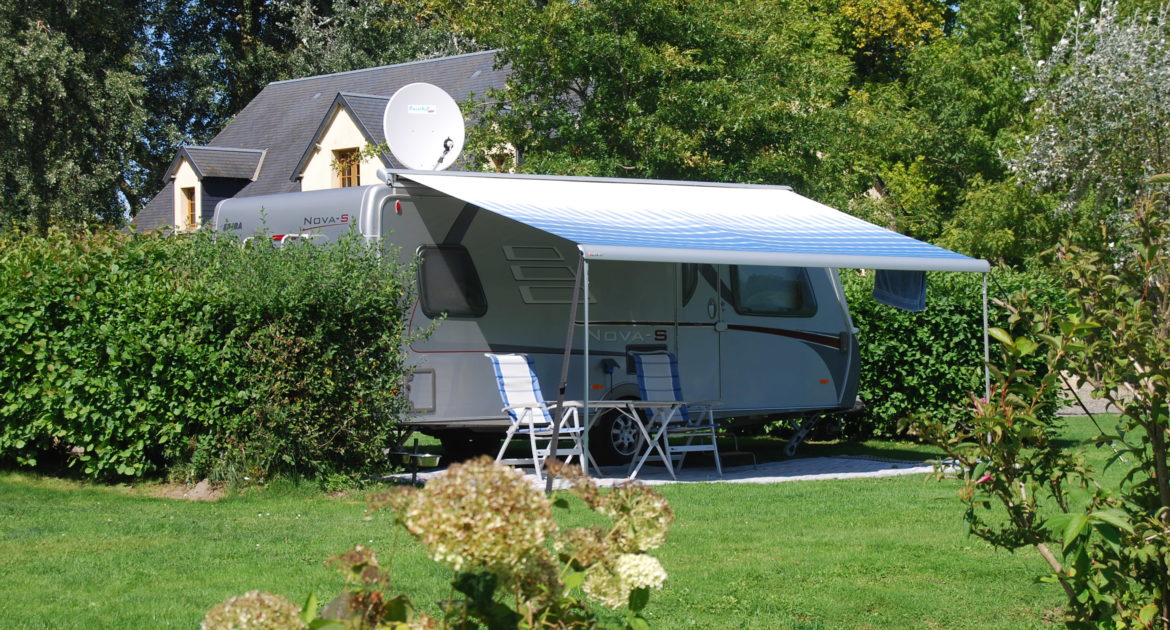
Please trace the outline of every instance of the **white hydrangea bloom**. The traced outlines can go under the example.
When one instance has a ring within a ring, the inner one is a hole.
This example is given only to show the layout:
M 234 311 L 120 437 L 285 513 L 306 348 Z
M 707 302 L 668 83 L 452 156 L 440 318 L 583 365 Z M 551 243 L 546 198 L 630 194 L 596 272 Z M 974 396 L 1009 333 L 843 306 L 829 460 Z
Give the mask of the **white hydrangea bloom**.
M 642 588 L 661 589 L 668 575 L 657 558 L 644 554 L 623 554 L 615 561 L 615 571 L 621 581 L 631 589 Z

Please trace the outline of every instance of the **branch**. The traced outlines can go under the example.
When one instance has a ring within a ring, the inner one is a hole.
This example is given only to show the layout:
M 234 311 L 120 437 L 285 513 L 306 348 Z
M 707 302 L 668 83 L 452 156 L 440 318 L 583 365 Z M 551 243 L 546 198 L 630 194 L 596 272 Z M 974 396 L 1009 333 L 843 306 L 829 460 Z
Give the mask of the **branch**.
M 1045 543 L 1036 543 L 1036 547 L 1044 559 L 1048 562 L 1054 573 L 1058 575 L 1058 580 L 1065 592 L 1069 602 L 1076 602 L 1076 592 L 1070 584 L 1063 577 L 1065 573 L 1062 565 Z

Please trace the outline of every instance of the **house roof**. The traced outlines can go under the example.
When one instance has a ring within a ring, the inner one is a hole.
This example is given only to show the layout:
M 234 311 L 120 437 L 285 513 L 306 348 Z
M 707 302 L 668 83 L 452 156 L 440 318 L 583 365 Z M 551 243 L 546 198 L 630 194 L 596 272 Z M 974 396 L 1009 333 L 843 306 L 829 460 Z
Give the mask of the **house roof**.
M 215 177 L 222 178 L 256 180 L 263 164 L 266 151 L 261 149 L 247 149 L 207 146 L 188 146 L 182 146 L 164 176 L 164 181 L 172 180 L 182 160 L 186 159 L 200 179 Z
M 416 82 L 431 83 L 443 89 L 459 103 L 472 94 L 481 95 L 489 89 L 503 87 L 508 70 L 495 68 L 495 51 L 482 52 L 270 83 L 221 130 L 204 148 L 265 150 L 266 154 L 253 181 L 242 188 L 237 197 L 300 191 L 300 184 L 292 179 L 307 149 L 341 93 L 347 93 L 343 100 L 358 122 L 380 141 L 380 111 L 377 125 L 371 122 L 378 94 L 388 98 L 404 85 Z M 169 182 L 134 218 L 137 229 L 152 229 L 169 225 L 173 220 L 173 182 Z M 190 156 L 192 147 L 184 147 Z

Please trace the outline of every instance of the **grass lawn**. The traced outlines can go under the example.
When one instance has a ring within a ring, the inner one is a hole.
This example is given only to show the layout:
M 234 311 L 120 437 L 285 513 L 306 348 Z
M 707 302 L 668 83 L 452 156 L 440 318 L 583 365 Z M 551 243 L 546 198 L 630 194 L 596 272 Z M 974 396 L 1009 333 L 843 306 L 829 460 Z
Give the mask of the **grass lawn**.
M 671 576 L 664 590 L 653 594 L 647 614 L 656 628 L 1012 628 L 1049 626 L 1062 601 L 1057 587 L 1032 583 L 1045 567 L 1035 552 L 1003 553 L 966 534 L 953 483 L 908 477 L 771 484 L 693 484 L 661 487 L 677 515 L 668 543 L 657 553 Z M 324 600 L 339 592 L 340 577 L 322 561 L 359 543 L 371 546 L 391 569 L 396 586 L 426 608 L 448 595 L 449 571 L 427 560 L 421 549 L 383 514 L 367 520 L 361 496 L 330 496 L 285 482 L 208 504 L 155 498 L 144 489 L 96 486 L 5 472 L 0 475 L 0 628 L 195 628 L 205 610 L 226 597 L 256 588 L 277 593 L 299 603 L 311 592 Z M 929 456 L 929 448 L 910 444 L 875 442 L 859 445 L 810 445 L 805 455 L 851 452 L 904 458 Z M 1093 426 L 1074 419 L 1069 439 L 1091 435 Z M 586 514 L 568 512 L 562 522 L 575 525 Z M 749 448 L 769 448 L 766 438 L 756 438 Z

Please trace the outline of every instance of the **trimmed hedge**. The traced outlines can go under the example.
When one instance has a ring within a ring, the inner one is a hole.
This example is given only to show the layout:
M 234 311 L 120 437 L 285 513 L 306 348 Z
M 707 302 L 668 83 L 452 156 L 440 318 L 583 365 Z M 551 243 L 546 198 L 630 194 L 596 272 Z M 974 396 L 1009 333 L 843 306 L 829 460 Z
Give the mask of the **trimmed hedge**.
M 893 436 L 901 433 L 900 424 L 903 419 L 922 414 L 958 419 L 970 415 L 971 395 L 982 396 L 984 391 L 981 273 L 929 273 L 927 307 L 923 312 L 909 312 L 877 303 L 872 297 L 873 273 L 842 270 L 841 275 L 855 324 L 860 330 L 861 363 L 859 393 L 866 406 L 862 417 L 852 419 L 844 430 L 851 436 Z M 1036 290 L 1033 303 L 1057 306 L 1063 303 L 1063 291 L 1055 280 L 1042 274 L 995 269 L 989 281 L 989 299 L 1005 300 L 1024 288 Z M 990 326 L 1007 327 L 1006 314 L 992 303 L 989 312 Z M 1046 411 L 1054 413 L 1056 401 L 1054 392 Z M 1038 359 L 1035 369 L 1042 369 L 1043 361 Z M 997 355 L 993 344 L 993 361 Z
M 28 467 L 71 466 L 90 478 L 142 477 L 170 471 L 188 479 L 261 477 L 278 472 L 317 477 L 365 472 L 378 462 L 405 404 L 398 392 L 403 370 L 402 342 L 411 289 L 405 270 L 352 237 L 332 246 L 299 245 L 278 249 L 267 244 L 244 248 L 232 239 L 216 239 L 205 232 L 180 238 L 98 231 L 77 235 L 57 231 L 41 237 L 11 232 L 0 235 L 0 450 L 0 460 Z

